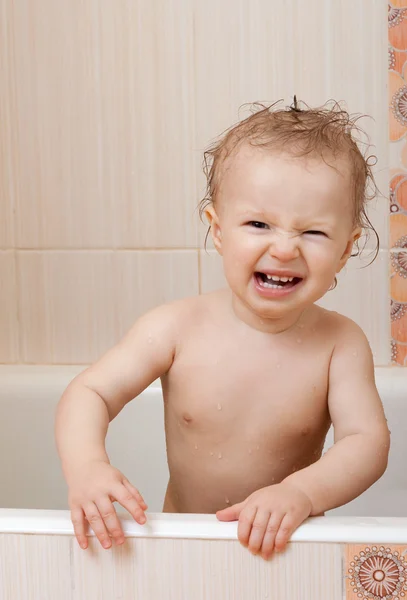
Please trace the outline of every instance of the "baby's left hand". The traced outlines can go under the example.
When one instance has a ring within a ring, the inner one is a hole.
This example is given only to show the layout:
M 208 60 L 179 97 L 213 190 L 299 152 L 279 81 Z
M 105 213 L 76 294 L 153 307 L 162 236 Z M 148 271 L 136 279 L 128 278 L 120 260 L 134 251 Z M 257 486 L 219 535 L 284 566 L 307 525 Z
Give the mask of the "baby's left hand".
M 229 521 L 238 520 L 238 538 L 242 545 L 246 547 L 254 554 L 260 554 L 266 561 L 272 554 L 273 550 L 282 551 L 285 547 L 290 537 L 294 531 L 304 520 L 308 518 L 312 510 L 312 505 L 310 500 L 304 492 L 288 483 L 282 483 L 263 488 L 253 493 L 244 501 L 221 510 L 215 514 L 220 521 Z

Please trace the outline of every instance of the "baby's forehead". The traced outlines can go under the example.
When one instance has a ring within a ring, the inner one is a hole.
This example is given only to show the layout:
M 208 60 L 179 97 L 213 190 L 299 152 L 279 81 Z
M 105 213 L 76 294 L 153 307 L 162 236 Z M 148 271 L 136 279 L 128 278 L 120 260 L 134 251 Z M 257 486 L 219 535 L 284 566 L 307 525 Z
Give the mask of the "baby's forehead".
M 227 156 L 218 174 L 218 183 L 220 188 L 240 185 L 253 180 L 257 182 L 268 179 L 273 175 L 277 183 L 303 183 L 305 180 L 319 182 L 330 180 L 333 184 L 349 185 L 352 175 L 351 162 L 345 153 L 334 153 L 328 150 L 322 154 L 316 152 L 305 154 L 301 153 L 299 149 L 295 150 L 255 146 L 248 144 L 242 144 Z

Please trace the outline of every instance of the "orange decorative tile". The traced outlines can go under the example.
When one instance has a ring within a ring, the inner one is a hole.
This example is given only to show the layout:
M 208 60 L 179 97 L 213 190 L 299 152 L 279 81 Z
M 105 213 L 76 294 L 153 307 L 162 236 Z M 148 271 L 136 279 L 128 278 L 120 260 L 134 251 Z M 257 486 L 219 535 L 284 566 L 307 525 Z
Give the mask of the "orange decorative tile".
M 390 212 L 393 214 L 398 212 L 402 209 L 407 210 L 407 172 L 399 172 L 394 175 L 390 181 Z M 402 153 L 406 152 L 404 146 Z
M 391 343 L 391 361 L 394 365 L 405 366 L 407 365 L 407 346 L 392 340 Z
M 407 596 L 407 562 L 406 558 L 407 546 L 389 545 L 351 545 L 346 546 L 345 557 L 346 600 L 357 600 L 361 598 L 375 600 L 401 600 Z
M 405 75 L 404 71 L 407 59 L 407 52 L 405 51 L 396 50 L 389 45 L 388 52 L 388 66 L 389 70 L 397 71 L 400 75 Z
M 407 215 L 401 213 L 394 213 L 390 215 L 390 248 L 404 248 L 407 234 Z
M 407 305 L 391 300 L 391 335 L 393 340 L 398 342 L 407 343 Z
M 389 28 L 388 35 L 389 42 L 394 49 L 403 50 L 407 48 L 407 21 L 406 23 L 407 12 L 406 8 L 393 6 L 395 3 L 388 4 L 388 24 Z
M 407 95 L 407 87 L 402 76 L 394 71 L 389 71 L 388 85 L 389 87 L 389 120 L 390 140 L 395 141 L 401 139 L 406 134 L 407 128 L 407 116 L 405 106 Z
M 390 291 L 392 300 L 401 303 L 407 302 L 407 251 L 402 251 L 398 252 L 392 251 L 390 254 L 391 267 L 390 272 Z

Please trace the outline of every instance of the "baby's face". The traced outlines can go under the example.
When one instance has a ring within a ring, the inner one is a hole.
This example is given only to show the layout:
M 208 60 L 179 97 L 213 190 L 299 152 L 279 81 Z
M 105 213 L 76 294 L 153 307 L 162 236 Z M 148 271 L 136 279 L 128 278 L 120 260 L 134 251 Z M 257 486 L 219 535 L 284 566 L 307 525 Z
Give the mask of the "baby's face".
M 278 319 L 286 317 L 290 311 L 301 311 L 322 297 L 333 283 L 335 276 L 344 265 L 360 232 L 353 224 L 352 198 L 348 168 L 344 161 L 334 162 L 336 168 L 329 167 L 321 158 L 294 158 L 287 155 L 272 154 L 258 148 L 242 147 L 236 156 L 230 158 L 223 171 L 215 206 L 210 207 L 207 214 L 212 226 L 212 234 L 216 248 L 222 254 L 225 276 L 236 299 L 249 310 L 262 318 Z

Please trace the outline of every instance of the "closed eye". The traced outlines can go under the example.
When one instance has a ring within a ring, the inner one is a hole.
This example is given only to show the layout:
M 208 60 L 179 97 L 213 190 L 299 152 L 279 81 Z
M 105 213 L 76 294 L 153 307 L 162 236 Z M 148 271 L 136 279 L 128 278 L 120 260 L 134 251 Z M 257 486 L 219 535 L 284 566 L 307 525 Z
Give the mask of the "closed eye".
M 268 227 L 268 225 L 263 222 L 255 221 L 249 221 L 247 224 L 252 227 L 256 228 L 257 229 L 267 229 Z
M 307 234 L 319 236 L 322 236 L 327 237 L 327 234 L 321 231 L 317 230 L 309 230 L 305 232 Z

